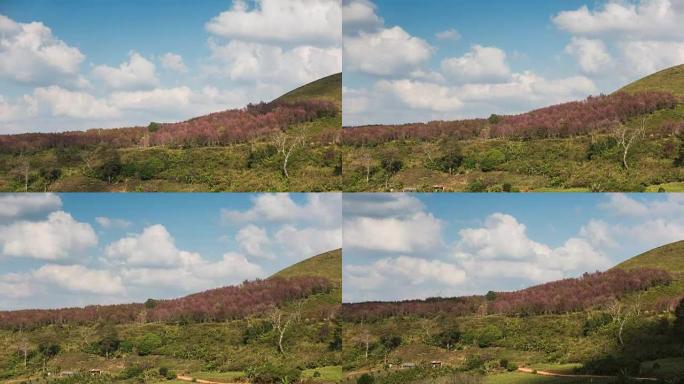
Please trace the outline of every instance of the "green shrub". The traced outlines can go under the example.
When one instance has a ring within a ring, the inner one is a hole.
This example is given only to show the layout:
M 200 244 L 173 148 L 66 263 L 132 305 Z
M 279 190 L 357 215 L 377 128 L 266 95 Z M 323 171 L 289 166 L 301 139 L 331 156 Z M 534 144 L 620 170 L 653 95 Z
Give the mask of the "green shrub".
M 493 170 L 499 165 L 505 162 L 505 154 L 497 149 L 488 150 L 480 161 L 480 169 L 485 172 Z
M 374 377 L 366 373 L 362 374 L 357 380 L 357 384 L 373 384 L 376 382 L 375 381 Z
M 148 333 L 137 340 L 137 346 L 136 344 L 137 350 L 139 355 L 143 356 L 151 354 L 151 353 L 162 345 L 162 339 L 157 335 L 152 333 Z
M 135 365 L 124 368 L 124 370 L 120 373 L 119 377 L 124 380 L 133 378 L 141 376 L 143 374 L 143 370 L 142 367 Z

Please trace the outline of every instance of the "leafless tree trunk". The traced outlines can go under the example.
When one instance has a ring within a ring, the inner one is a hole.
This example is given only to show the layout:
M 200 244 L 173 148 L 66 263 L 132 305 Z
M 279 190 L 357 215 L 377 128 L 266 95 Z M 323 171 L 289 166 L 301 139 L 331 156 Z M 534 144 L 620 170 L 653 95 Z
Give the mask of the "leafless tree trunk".
M 295 311 L 289 314 L 290 315 L 285 314 L 283 310 L 279 308 L 275 308 L 271 311 L 270 315 L 270 319 L 273 326 L 276 329 L 278 338 L 277 343 L 278 349 L 281 354 L 285 354 L 283 343 L 285 334 L 289 328 L 300 320 L 301 312 L 301 304 L 299 304 Z
M 305 136 L 303 131 L 298 134 L 290 141 L 288 135 L 284 132 L 280 133 L 274 137 L 274 145 L 278 148 L 278 152 L 282 154 L 284 157 L 282 169 L 284 174 L 286 178 L 289 178 L 288 166 L 289 160 L 293 152 L 299 145 L 303 145 L 305 142 Z
M 625 125 L 620 125 L 617 129 L 617 133 L 618 143 L 622 149 L 622 164 L 625 169 L 629 169 L 627 159 L 630 149 L 637 139 L 645 135 L 645 124 L 648 118 L 644 117 L 642 120 L 640 127 L 630 131 Z

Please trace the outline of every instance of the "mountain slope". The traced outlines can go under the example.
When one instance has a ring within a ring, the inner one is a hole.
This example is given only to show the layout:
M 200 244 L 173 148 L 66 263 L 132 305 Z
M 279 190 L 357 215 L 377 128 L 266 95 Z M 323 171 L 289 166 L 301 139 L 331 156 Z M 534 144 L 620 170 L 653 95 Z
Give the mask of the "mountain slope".
M 621 263 L 614 267 L 628 270 L 639 268 L 653 268 L 665 270 L 675 275 L 680 275 L 684 274 L 684 240 L 667 244 L 640 254 Z
M 339 285 L 342 280 L 341 272 L 342 266 L 342 249 L 337 249 L 303 260 L 276 273 L 271 277 L 290 278 L 308 276 L 323 277 Z
M 273 100 L 276 101 L 292 102 L 315 99 L 322 99 L 332 101 L 341 107 L 342 91 L 342 73 L 337 73 L 312 82 L 295 89 Z
M 623 87 L 619 91 L 631 92 L 648 91 L 668 91 L 680 96 L 684 96 L 684 64 L 668 68 L 650 75 L 636 81 Z

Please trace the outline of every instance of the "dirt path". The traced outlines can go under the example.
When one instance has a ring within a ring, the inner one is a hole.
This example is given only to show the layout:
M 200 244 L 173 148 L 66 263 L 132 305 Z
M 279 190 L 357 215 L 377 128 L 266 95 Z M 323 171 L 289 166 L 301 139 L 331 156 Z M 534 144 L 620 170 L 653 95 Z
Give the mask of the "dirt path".
M 238 384 L 240 383 L 230 382 L 232 383 L 224 382 L 218 382 L 199 379 L 195 379 L 192 377 L 182 375 L 178 375 L 176 379 L 183 381 L 194 382 L 202 384 Z
M 606 378 L 612 379 L 616 377 L 612 376 L 592 375 L 581 375 L 565 374 L 550 372 L 549 371 L 535 370 L 531 368 L 526 368 L 522 367 L 517 370 L 525 373 L 536 374 L 542 376 L 560 377 L 575 378 L 595 378 L 599 379 Z M 659 381 L 655 378 L 642 378 L 634 377 L 633 380 L 644 381 Z

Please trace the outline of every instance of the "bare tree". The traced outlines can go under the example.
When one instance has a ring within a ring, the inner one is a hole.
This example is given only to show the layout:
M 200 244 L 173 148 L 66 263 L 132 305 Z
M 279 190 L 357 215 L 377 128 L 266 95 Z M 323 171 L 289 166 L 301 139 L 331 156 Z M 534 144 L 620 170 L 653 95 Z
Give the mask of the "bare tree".
M 25 369 L 27 367 L 27 363 L 28 353 L 30 349 L 30 344 L 25 336 L 23 336 L 23 332 L 19 332 L 22 333 L 21 339 L 18 344 L 19 349 L 23 354 L 23 363 Z
M 24 180 L 24 191 L 28 193 L 28 188 L 30 172 L 30 163 L 28 157 L 24 157 L 23 151 L 19 156 L 18 161 L 18 165 L 14 173 Z
M 272 325 L 277 332 L 277 346 L 280 353 L 285 354 L 283 343 L 285 334 L 290 327 L 299 322 L 301 315 L 301 303 L 299 303 L 294 311 L 288 314 L 287 314 L 281 309 L 277 307 L 273 308 L 269 315 Z
M 283 164 L 282 169 L 284 174 L 286 178 L 289 178 L 288 168 L 288 163 L 293 152 L 298 146 L 305 144 L 305 133 L 303 129 L 293 136 L 289 135 L 284 132 L 282 132 L 274 136 L 274 144 L 277 148 L 279 153 L 283 154 Z
M 368 184 L 369 183 L 371 167 L 372 166 L 373 158 L 369 150 L 364 150 L 361 154 L 361 160 L 365 169 L 366 177 L 366 184 Z
M 629 319 L 637 313 L 634 308 L 626 308 L 623 304 L 616 300 L 613 304 L 610 305 L 609 310 L 611 316 L 614 323 L 618 324 L 618 331 L 617 335 L 618 341 L 620 346 L 624 346 L 623 334 L 625 325 Z
M 616 136 L 618 141 L 618 145 L 622 148 L 622 164 L 625 169 L 629 169 L 627 159 L 630 149 L 633 145 L 638 139 L 643 137 L 645 133 L 645 128 L 647 117 L 644 117 L 642 120 L 641 125 L 633 129 L 629 129 L 625 124 L 621 124 L 616 127 Z

